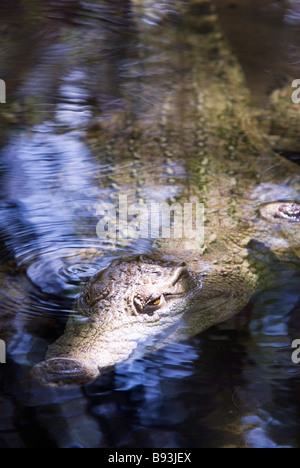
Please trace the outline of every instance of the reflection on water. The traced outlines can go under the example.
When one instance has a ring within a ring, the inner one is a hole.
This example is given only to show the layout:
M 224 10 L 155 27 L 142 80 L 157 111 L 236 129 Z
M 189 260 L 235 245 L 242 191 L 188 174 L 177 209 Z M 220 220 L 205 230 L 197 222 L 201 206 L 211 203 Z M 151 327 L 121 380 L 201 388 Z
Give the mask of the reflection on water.
M 129 158 L 128 149 L 117 152 L 115 142 L 123 141 L 127 145 L 126 135 L 135 136 L 130 124 L 114 134 L 110 134 L 111 123 L 122 114 L 125 105 L 131 104 L 137 119 L 146 121 L 158 111 L 162 101 L 171 91 L 170 83 L 179 78 L 168 70 L 168 57 L 157 46 L 152 55 L 138 42 L 141 27 L 149 28 L 167 17 L 176 22 L 173 2 L 136 2 L 136 17 L 129 2 L 63 2 L 17 2 L 1 2 L 1 16 L 5 19 L 0 26 L 0 76 L 7 81 L 9 101 L 1 110 L 0 189 L 0 228 L 1 262 L 0 277 L 1 335 L 8 338 L 8 365 L 0 367 L 0 447 L 147 447 L 168 448 L 231 446 L 299 446 L 299 369 L 292 364 L 290 346 L 293 339 L 299 337 L 299 278 L 292 275 L 257 297 L 249 310 L 233 321 L 186 342 L 172 346 L 132 363 L 117 366 L 115 371 L 82 388 L 62 389 L 41 389 L 28 378 L 28 369 L 42 358 L 49 343 L 59 335 L 72 309 L 73 300 L 86 279 L 124 253 L 148 252 L 151 246 L 146 243 L 128 244 L 127 240 L 116 245 L 96 237 L 97 207 L 101 201 L 114 201 L 119 193 L 125 191 L 131 197 L 152 194 L 158 200 L 166 198 L 164 183 L 166 179 L 174 196 L 180 189 L 184 174 L 179 157 L 175 165 L 167 154 L 160 160 L 138 156 L 133 147 Z M 143 88 L 143 103 L 136 99 Z M 101 131 L 110 137 L 101 142 Z M 288 9 L 287 20 L 292 16 Z
M 299 25 L 300 19 L 300 10 L 299 3 L 294 0 L 290 0 L 286 3 L 288 3 L 288 8 L 285 17 L 285 22 L 290 25 L 297 26 Z
M 298 48 L 299 40 L 299 0 L 276 1 L 272 0 L 245 0 L 241 2 L 228 0 L 215 0 L 221 18 L 221 22 L 246 73 L 247 81 L 256 102 L 260 105 L 267 105 L 269 93 L 278 88 L 291 83 L 291 77 L 300 77 L 300 68 Z

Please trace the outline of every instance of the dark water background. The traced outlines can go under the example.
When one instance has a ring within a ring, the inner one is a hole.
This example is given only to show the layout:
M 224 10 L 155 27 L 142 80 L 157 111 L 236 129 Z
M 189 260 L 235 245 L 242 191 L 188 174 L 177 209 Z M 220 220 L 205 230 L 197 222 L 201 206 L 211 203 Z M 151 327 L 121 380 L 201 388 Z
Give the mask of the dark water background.
M 113 196 L 121 187 L 115 187 L 115 173 L 120 181 L 133 161 L 114 160 L 114 172 L 109 154 L 102 157 L 97 153 L 97 142 L 90 136 L 101 109 L 101 116 L 109 116 L 116 108 L 120 99 L 120 81 L 126 70 L 119 65 L 124 57 L 130 57 L 132 26 L 128 17 L 129 6 L 127 2 L 32 1 L 2 0 L 0 7 L 0 78 L 6 79 L 8 100 L 0 109 L 0 238 L 1 256 L 0 283 L 1 334 L 8 338 L 8 364 L 0 366 L 0 447 L 144 447 L 167 448 L 218 447 L 300 447 L 300 372 L 291 360 L 291 342 L 300 336 L 300 310 L 299 277 L 287 274 L 281 281 L 255 298 L 247 310 L 237 318 L 184 343 L 174 345 L 130 364 L 117 366 L 115 371 L 86 386 L 69 389 L 42 389 L 28 378 L 29 367 L 43 358 L 47 347 L 61 332 L 80 284 L 116 257 L 136 250 L 134 246 L 101 244 L 95 233 L 96 224 L 95 207 L 98 200 Z M 243 66 L 256 106 L 266 108 L 269 94 L 278 87 L 300 77 L 300 65 L 297 54 L 299 41 L 300 11 L 297 2 L 256 0 L 238 2 L 217 0 L 221 24 Z M 172 8 L 171 1 L 153 2 L 149 1 L 148 24 L 158 22 L 161 11 Z M 99 30 L 104 31 L 108 39 L 99 61 Z M 148 247 L 139 244 L 139 251 Z

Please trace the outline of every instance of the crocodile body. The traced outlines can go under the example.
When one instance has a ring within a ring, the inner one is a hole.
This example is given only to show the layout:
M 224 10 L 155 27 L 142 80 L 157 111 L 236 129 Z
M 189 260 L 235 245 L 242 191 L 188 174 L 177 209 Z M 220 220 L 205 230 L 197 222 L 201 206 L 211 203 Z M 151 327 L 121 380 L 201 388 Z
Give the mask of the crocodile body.
M 203 203 L 205 207 L 205 243 L 186 248 L 186 239 L 156 240 L 149 255 L 129 257 L 114 261 L 104 272 L 99 272 L 84 288 L 77 302 L 77 316 L 71 318 L 62 337 L 49 348 L 45 361 L 35 367 L 34 375 L 47 384 L 80 383 L 94 379 L 105 369 L 134 356 L 196 334 L 239 313 L 268 279 L 286 268 L 299 268 L 300 222 L 300 178 L 297 166 L 274 154 L 266 138 L 252 118 L 250 99 L 241 70 L 220 31 L 211 2 L 195 0 L 178 6 L 178 15 L 153 26 L 145 26 L 140 34 L 144 66 L 150 78 L 143 82 L 139 91 L 130 88 L 136 81 L 123 82 L 127 86 L 125 104 L 116 114 L 113 124 L 102 123 L 95 142 L 98 151 L 106 154 L 122 156 L 123 163 L 134 160 L 137 169 L 155 161 L 156 171 L 140 180 L 139 186 L 133 185 L 131 172 L 117 174 L 113 182 L 134 201 L 145 199 L 149 190 L 159 184 L 167 189 L 166 200 Z M 151 71 L 160 65 L 162 57 L 167 57 L 162 75 L 151 81 Z M 135 6 L 140 13 L 140 2 Z M 164 172 L 166 165 L 172 170 Z

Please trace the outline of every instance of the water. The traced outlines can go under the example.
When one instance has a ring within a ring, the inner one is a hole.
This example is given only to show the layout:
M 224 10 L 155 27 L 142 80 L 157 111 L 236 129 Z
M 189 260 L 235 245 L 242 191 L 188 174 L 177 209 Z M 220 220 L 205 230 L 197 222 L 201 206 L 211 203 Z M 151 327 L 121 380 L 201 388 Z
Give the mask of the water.
M 132 243 L 101 240 L 96 236 L 97 206 L 102 201 L 115 200 L 121 190 L 134 199 L 135 193 L 155 193 L 157 200 L 165 200 L 164 182 L 172 176 L 172 189 L 176 195 L 184 178 L 184 171 L 179 160 L 175 163 L 167 159 L 161 161 L 116 153 L 115 144 L 123 135 L 109 134 L 113 115 L 123 114 L 124 103 L 130 103 L 140 119 L 146 119 L 161 103 L 161 96 L 169 91 L 165 81 L 168 59 L 163 52 L 157 54 L 147 66 L 148 76 L 144 76 L 145 51 L 136 49 L 138 32 L 127 2 L 53 2 L 46 3 L 3 1 L 1 7 L 0 41 L 1 45 L 0 77 L 6 80 L 9 99 L 4 108 L 1 104 L 0 149 L 0 234 L 1 256 L 0 279 L 1 334 L 8 342 L 8 363 L 0 366 L 0 447 L 144 447 L 167 448 L 210 447 L 300 447 L 299 396 L 300 379 L 299 368 L 291 362 L 291 342 L 300 335 L 299 274 L 291 273 L 254 299 L 250 307 L 238 317 L 199 336 L 128 364 L 119 364 L 114 371 L 85 386 L 65 389 L 43 389 L 29 378 L 30 368 L 44 357 L 48 344 L 60 335 L 68 316 L 73 313 L 73 301 L 86 279 L 107 266 L 113 259 L 129 253 L 148 252 L 151 246 L 144 242 Z M 288 37 L 291 48 L 297 36 L 298 7 L 292 1 L 285 12 L 278 2 L 244 2 L 259 18 L 268 31 L 259 45 L 268 61 L 269 77 L 290 72 L 291 50 L 283 50 L 278 30 L 279 17 L 281 37 Z M 254 84 L 253 79 L 262 68 L 254 47 L 243 64 L 255 99 L 265 105 L 267 92 L 277 85 L 262 78 Z M 140 24 L 149 29 L 167 14 L 176 22 L 176 14 L 170 1 L 148 2 L 145 12 L 140 6 Z M 239 35 L 231 34 L 234 41 L 248 30 L 247 41 L 253 42 L 255 18 L 242 10 Z M 222 2 L 221 16 L 225 29 L 229 24 L 227 2 Z M 280 64 L 268 47 L 277 42 L 281 47 Z M 137 104 L 138 86 L 142 86 L 145 102 Z M 100 141 L 99 132 L 108 132 L 110 143 Z M 178 77 L 170 76 L 170 82 Z

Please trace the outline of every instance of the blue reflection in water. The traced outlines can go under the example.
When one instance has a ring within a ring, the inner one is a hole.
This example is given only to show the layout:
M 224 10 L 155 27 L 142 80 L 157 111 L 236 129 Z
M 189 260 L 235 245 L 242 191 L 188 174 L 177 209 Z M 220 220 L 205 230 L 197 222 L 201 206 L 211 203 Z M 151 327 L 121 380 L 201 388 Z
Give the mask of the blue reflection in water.
M 299 26 L 300 20 L 300 11 L 299 2 L 296 0 L 288 0 L 287 3 L 287 10 L 285 16 L 285 22 L 289 25 L 295 26 Z

